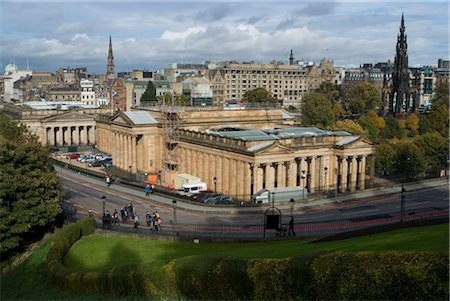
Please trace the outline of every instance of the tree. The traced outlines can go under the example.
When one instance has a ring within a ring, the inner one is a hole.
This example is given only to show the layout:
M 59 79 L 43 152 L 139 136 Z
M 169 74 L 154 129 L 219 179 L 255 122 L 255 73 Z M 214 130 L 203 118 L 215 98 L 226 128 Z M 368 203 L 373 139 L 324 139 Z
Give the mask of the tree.
M 394 148 L 389 144 L 384 143 L 377 146 L 376 151 L 376 159 L 375 164 L 376 170 L 382 174 L 389 174 L 393 169 L 394 162 L 395 152 Z
M 341 103 L 335 103 L 333 106 L 332 111 L 336 118 L 343 118 L 348 114 Z
M 336 85 L 329 82 L 322 82 L 320 85 L 314 92 L 321 93 L 325 95 L 333 104 L 337 104 L 340 100 L 342 95 L 342 91 L 340 87 Z
M 253 104 L 260 103 L 264 103 L 273 104 L 278 102 L 265 88 L 261 87 L 255 89 L 246 91 L 243 96 L 243 100 L 249 103 Z
M 366 81 L 356 83 L 350 88 L 347 94 L 347 99 L 349 106 L 350 111 L 354 114 L 365 114 L 371 110 L 378 108 L 382 103 L 381 98 L 381 94 L 378 88 L 372 84 Z
M 399 141 L 394 147 L 395 152 L 394 161 L 393 165 L 395 173 L 400 176 L 408 178 L 414 177 L 426 170 L 426 159 L 422 150 L 415 144 L 411 142 L 405 141 Z
M 332 130 L 341 131 L 345 131 L 354 134 L 360 135 L 365 133 L 364 129 L 359 124 L 352 120 L 348 119 L 344 120 L 342 120 L 336 121 L 336 123 L 332 126 Z
M 418 148 L 422 150 L 425 156 L 426 160 L 426 164 L 430 172 L 437 171 L 448 168 L 447 160 L 449 152 L 449 144 L 448 138 L 444 137 L 436 132 L 432 133 L 428 133 L 418 136 L 414 140 L 414 144 L 418 146 Z
M 26 132 L 25 128 L 12 121 L 4 114 L 0 114 L 0 231 L 1 235 L 0 252 L 2 259 L 7 259 L 20 250 L 29 242 L 48 230 L 53 224 L 61 212 L 59 203 L 62 198 L 62 194 L 58 188 L 56 174 L 49 162 L 49 151 L 41 146 L 35 137 Z
M 191 103 L 189 98 L 184 95 L 175 94 L 175 104 L 181 106 L 189 106 Z
M 405 121 L 405 127 L 410 130 L 411 136 L 414 136 L 418 134 L 419 126 L 419 119 L 417 115 L 415 114 L 410 114 Z
M 333 124 L 334 120 L 334 115 L 332 111 L 332 106 L 331 102 L 327 99 L 325 95 L 320 93 L 315 92 L 311 92 L 306 94 L 302 99 L 302 123 L 305 125 L 321 127 L 327 127 Z
M 385 126 L 381 131 L 380 135 L 382 136 L 380 137 L 387 139 L 391 139 L 395 137 L 400 139 L 402 136 L 401 129 L 397 119 L 391 115 L 386 115 L 385 117 L 384 115 Z
M 156 89 L 152 81 L 148 81 L 147 87 L 145 91 L 142 95 L 140 101 L 143 102 L 156 102 L 157 100 L 156 93 Z
M 440 133 L 445 136 L 448 136 L 449 122 L 449 106 L 444 104 L 440 104 L 436 105 L 433 105 L 432 110 L 432 111 L 429 116 L 429 121 L 430 127 L 431 129 Z
M 368 132 L 368 137 L 373 141 L 377 140 L 380 136 L 380 134 L 382 130 L 385 126 L 385 122 L 383 118 L 377 115 L 375 111 L 371 110 L 365 117 L 361 118 L 359 123 L 361 124 L 364 129 Z

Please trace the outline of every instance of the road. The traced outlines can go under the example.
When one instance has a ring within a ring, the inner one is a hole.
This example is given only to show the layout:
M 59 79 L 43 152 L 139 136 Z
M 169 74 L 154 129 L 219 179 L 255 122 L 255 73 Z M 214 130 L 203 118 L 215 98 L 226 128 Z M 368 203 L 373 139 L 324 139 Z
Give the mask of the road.
M 65 199 L 76 204 L 79 209 L 85 212 L 90 208 L 97 216 L 101 216 L 102 210 L 102 195 L 106 198 L 105 209 L 112 212 L 132 202 L 142 221 L 147 210 L 151 212 L 158 210 L 164 222 L 168 223 L 174 219 L 174 210 L 172 205 L 172 200 L 165 197 L 156 195 L 146 199 L 143 192 L 127 188 L 115 187 L 108 188 L 101 180 L 78 175 L 72 175 L 68 172 L 60 174 L 60 181 L 66 194 Z M 336 220 L 356 220 L 371 217 L 390 217 L 400 214 L 400 193 L 395 194 L 380 195 L 365 197 L 358 200 L 344 201 L 336 203 L 332 200 L 316 201 L 306 204 L 297 204 L 293 212 L 296 222 L 308 223 L 312 222 Z M 178 223 L 201 224 L 237 224 L 242 225 L 263 223 L 264 218 L 263 213 L 269 206 L 251 208 L 247 207 L 241 208 L 222 208 L 207 206 L 193 206 L 178 202 L 176 210 L 176 219 Z M 405 207 L 405 214 L 427 210 L 433 208 L 437 210 L 449 208 L 449 192 L 448 185 L 443 184 L 428 187 L 418 190 L 406 192 Z M 283 206 L 281 213 L 287 217 L 291 212 L 290 206 Z

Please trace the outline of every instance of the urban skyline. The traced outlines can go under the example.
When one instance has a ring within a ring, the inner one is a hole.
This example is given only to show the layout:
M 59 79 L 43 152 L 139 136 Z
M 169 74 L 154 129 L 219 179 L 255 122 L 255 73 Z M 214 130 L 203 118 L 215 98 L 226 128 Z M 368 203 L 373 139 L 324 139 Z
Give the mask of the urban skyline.
M 207 60 L 216 61 L 234 60 L 267 63 L 274 59 L 287 63 L 290 49 L 294 50 L 294 58 L 317 62 L 325 57 L 334 61 L 336 66 L 351 67 L 367 62 L 392 61 L 395 55 L 395 45 L 401 16 L 404 12 L 409 47 L 408 52 L 410 65 L 435 65 L 438 58 L 448 58 L 448 3 L 444 1 L 419 2 L 415 1 L 379 2 L 279 2 L 267 1 L 231 2 L 217 1 L 173 2 L 141 1 L 128 3 L 119 1 L 107 2 L 98 0 L 93 2 L 31 1 L 7 1 L 2 3 L 0 56 L 2 69 L 14 58 L 17 65 L 23 70 L 29 61 L 31 70 L 52 71 L 62 67 L 87 67 L 90 72 L 105 73 L 109 34 L 112 35 L 116 72 L 147 68 L 154 71 L 170 63 L 201 63 Z

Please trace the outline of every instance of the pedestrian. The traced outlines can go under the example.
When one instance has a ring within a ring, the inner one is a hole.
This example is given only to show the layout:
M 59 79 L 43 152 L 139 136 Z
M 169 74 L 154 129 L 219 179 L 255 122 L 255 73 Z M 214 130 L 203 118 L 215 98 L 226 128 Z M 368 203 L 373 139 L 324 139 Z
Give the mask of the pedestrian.
M 93 217 L 93 214 L 91 209 L 88 210 L 89 216 L 89 217 Z
M 135 214 L 134 217 L 134 228 L 137 229 L 138 229 L 139 222 L 139 218 L 137 214 Z
M 148 197 L 150 195 L 151 189 L 150 185 L 148 183 L 145 188 L 145 196 Z
M 152 217 L 149 211 L 150 210 L 147 210 L 146 215 L 146 222 L 148 227 L 150 227 L 152 219 Z
M 125 221 L 125 211 L 123 207 L 122 207 L 120 211 L 121 219 L 122 219 L 122 223 L 126 222 Z
M 288 235 L 291 236 L 291 232 L 294 237 L 295 237 L 296 233 L 295 235 L 294 228 L 294 219 L 292 215 L 291 218 L 289 222 Z
M 151 186 L 151 194 L 154 194 L 155 192 L 155 186 L 153 183 Z
M 161 229 L 161 218 L 158 212 L 156 211 L 155 210 L 156 222 L 157 231 L 160 231 Z
M 157 222 L 157 217 L 155 212 L 154 211 L 152 218 L 152 232 L 153 230 L 157 232 L 158 231 Z

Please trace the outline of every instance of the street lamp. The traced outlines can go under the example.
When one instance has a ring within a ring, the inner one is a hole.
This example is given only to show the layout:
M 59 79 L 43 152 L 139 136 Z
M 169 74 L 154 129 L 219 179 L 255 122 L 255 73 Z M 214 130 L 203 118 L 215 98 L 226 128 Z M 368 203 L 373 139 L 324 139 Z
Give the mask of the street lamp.
M 214 187 L 214 191 L 216 194 L 216 189 L 217 179 L 214 175 L 213 179 Z
M 103 212 L 103 218 L 105 215 L 105 208 L 106 202 L 106 198 L 104 195 L 100 198 L 102 198 Z
M 293 216 L 293 212 L 295 201 L 292 197 L 290 200 L 291 214 L 291 216 Z
M 324 192 L 325 192 L 327 188 L 327 177 L 328 167 L 325 167 L 324 169 L 325 175 L 324 184 L 323 182 L 324 188 L 323 187 Z
M 129 169 L 129 178 L 131 181 L 131 170 L 132 166 L 130 164 Z
M 306 183 L 306 177 L 305 172 L 306 174 L 305 170 L 302 170 L 301 173 L 302 173 L 301 176 L 302 181 L 303 179 L 303 184 L 302 199 L 305 199 L 305 195 Z
M 177 221 L 176 220 L 176 212 L 177 200 L 172 200 L 173 208 L 173 219 L 175 225 Z
M 402 223 L 404 215 L 405 207 L 405 196 L 406 188 L 405 190 L 404 185 L 402 182 L 401 191 L 401 198 L 400 215 L 400 223 Z

